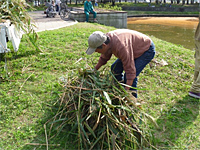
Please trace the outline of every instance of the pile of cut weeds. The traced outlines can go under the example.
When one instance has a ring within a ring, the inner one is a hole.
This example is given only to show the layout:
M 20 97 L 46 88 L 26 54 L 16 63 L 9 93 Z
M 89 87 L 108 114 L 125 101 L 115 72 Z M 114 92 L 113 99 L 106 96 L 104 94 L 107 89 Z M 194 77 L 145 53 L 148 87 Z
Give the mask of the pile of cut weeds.
M 151 134 L 147 122 L 148 120 L 152 121 L 156 124 L 151 116 L 143 112 L 141 102 L 124 89 L 124 87 L 118 82 L 116 80 L 111 72 L 104 70 L 102 73 L 84 69 L 80 69 L 76 72 L 72 71 L 62 78 L 64 91 L 62 96 L 59 101 L 59 109 L 56 115 L 45 124 L 49 127 L 49 140 L 63 131 L 67 135 L 67 139 L 71 139 L 73 145 L 77 145 L 78 150 L 79 149 L 137 149 L 152 146 L 150 140 Z

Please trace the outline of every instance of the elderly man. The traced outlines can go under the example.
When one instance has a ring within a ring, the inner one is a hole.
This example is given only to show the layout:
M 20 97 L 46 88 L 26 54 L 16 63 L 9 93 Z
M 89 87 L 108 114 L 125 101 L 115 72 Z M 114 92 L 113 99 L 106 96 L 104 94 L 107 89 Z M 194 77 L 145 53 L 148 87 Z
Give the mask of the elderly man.
M 154 58 L 155 52 L 155 47 L 153 41 L 147 36 L 139 32 L 133 30 L 123 29 L 119 29 L 112 31 L 105 34 L 100 31 L 97 31 L 91 34 L 88 40 L 89 47 L 86 52 L 86 53 L 90 55 L 94 52 L 97 52 L 101 54 L 101 55 L 97 64 L 94 69 L 98 70 L 101 66 L 106 64 L 111 57 L 113 53 L 118 59 L 112 64 L 111 69 L 113 73 L 118 81 L 122 81 L 129 86 L 126 86 L 125 89 L 134 91 L 133 94 L 136 98 L 137 96 L 137 89 L 136 91 L 137 83 L 137 77 L 147 64 Z M 125 71 L 125 74 L 123 74 L 123 71 Z
M 190 90 L 189 95 L 195 98 L 196 98 L 200 99 L 200 21 L 199 19 L 199 23 L 196 30 L 195 35 L 195 47 L 196 45 L 195 54 L 195 65 L 194 80 Z

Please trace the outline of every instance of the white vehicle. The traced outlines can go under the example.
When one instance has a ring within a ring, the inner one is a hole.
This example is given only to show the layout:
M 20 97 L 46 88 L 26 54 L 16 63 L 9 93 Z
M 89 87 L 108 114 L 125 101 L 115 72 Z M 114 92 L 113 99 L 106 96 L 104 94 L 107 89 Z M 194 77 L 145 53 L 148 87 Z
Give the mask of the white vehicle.
M 6 53 L 10 51 L 7 46 L 7 42 L 10 41 L 12 42 L 13 48 L 15 52 L 18 51 L 19 46 L 22 36 L 22 32 L 18 31 L 13 24 L 10 24 L 10 21 L 8 21 L 4 23 L 0 23 L 0 53 Z

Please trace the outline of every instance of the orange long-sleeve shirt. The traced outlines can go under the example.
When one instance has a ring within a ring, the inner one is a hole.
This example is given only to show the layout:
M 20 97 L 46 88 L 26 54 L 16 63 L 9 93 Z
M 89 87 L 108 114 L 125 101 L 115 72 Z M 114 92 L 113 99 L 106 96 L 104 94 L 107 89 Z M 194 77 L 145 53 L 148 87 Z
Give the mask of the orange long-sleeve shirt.
M 110 38 L 110 43 L 108 44 L 109 48 L 107 52 L 105 54 L 101 54 L 97 65 L 99 65 L 101 66 L 107 63 L 107 61 L 111 58 L 112 54 L 113 54 L 122 61 L 124 70 L 125 70 L 127 80 L 133 80 L 136 76 L 136 72 L 134 60 L 135 59 L 141 56 L 144 52 L 148 50 L 151 44 L 151 39 L 147 36 L 139 32 L 133 30 L 125 29 L 118 29 L 107 33 L 106 35 Z

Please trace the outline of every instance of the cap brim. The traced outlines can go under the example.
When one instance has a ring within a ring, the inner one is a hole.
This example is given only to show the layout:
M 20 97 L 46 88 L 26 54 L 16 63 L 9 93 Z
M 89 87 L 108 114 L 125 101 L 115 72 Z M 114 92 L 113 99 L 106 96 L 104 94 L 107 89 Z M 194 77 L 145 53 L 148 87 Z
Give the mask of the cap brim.
M 95 52 L 96 48 L 91 48 L 89 47 L 86 51 L 87 54 L 90 55 Z

